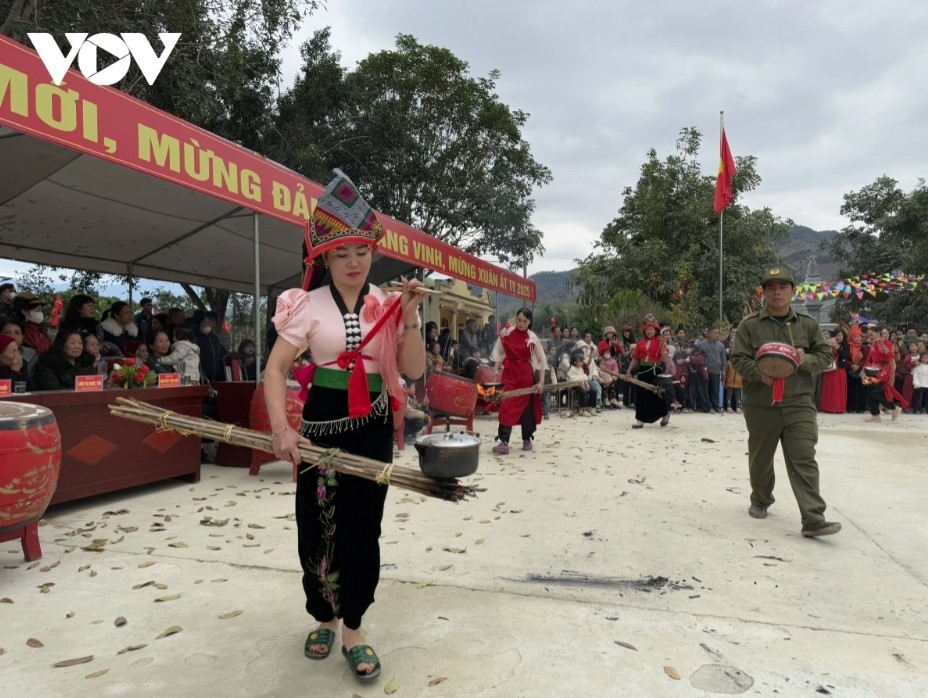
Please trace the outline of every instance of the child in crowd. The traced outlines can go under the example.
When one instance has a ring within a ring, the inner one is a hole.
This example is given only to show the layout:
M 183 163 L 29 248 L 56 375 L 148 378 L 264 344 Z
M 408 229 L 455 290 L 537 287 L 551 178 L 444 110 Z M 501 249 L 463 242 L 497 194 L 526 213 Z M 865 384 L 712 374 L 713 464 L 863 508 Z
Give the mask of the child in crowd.
M 912 405 L 914 393 L 914 378 L 911 371 L 920 363 L 920 357 L 922 352 L 920 352 L 916 341 L 912 341 L 907 343 L 907 352 L 900 362 L 897 363 L 897 372 L 896 376 L 897 390 L 902 393 L 904 400 L 910 403 L 910 409 L 903 410 L 907 413 L 911 413 L 915 411 L 915 407 Z
M 175 340 L 171 347 L 171 352 L 158 360 L 163 365 L 172 366 L 182 374 L 181 378 L 186 383 L 199 384 L 201 380 L 200 369 L 200 348 L 194 341 L 193 331 L 188 328 L 179 328 L 174 331 Z
M 577 416 L 594 416 L 595 394 L 591 389 L 589 384 L 587 375 L 583 367 L 583 354 L 579 352 L 573 356 L 573 362 L 567 372 L 566 377 L 566 381 L 584 381 L 580 385 L 572 388 L 571 390 L 575 397 L 577 406 Z
M 407 402 L 404 414 L 404 435 L 406 439 L 415 439 L 422 431 L 430 421 L 430 416 L 426 411 L 428 403 L 427 395 L 421 404 L 416 399 L 416 386 L 414 382 L 407 382 L 401 379 L 401 384 L 407 395 Z
M 913 367 L 911 374 L 913 381 L 913 397 L 911 407 L 914 414 L 928 414 L 928 352 L 925 352 L 920 355 L 920 363 Z
M 604 378 L 609 378 L 610 382 L 604 384 L 606 390 L 603 400 L 603 407 L 621 408 L 620 395 L 621 397 L 621 388 L 616 377 L 620 372 L 620 367 L 618 362 L 610 351 L 606 351 L 602 358 L 602 367 L 605 373 L 603 374 Z

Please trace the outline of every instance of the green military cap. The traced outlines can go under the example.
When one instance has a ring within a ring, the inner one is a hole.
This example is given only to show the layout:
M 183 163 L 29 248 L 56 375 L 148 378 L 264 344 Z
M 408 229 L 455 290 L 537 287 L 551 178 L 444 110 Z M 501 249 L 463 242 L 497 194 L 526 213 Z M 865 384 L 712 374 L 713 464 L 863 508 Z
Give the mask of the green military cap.
M 767 269 L 761 281 L 761 286 L 764 287 L 770 282 L 779 280 L 788 282 L 795 287 L 795 281 L 789 269 L 782 266 L 774 266 Z

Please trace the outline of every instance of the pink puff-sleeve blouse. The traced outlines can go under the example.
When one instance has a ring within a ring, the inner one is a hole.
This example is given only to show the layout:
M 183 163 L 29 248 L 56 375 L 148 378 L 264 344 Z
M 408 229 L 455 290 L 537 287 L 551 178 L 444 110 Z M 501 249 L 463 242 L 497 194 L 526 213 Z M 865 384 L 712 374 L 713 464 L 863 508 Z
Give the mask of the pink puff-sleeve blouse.
M 308 346 L 315 365 L 338 369 L 335 362 L 340 354 L 346 350 L 346 335 L 342 315 L 333 297 L 329 286 L 324 286 L 310 292 L 294 289 L 286 291 L 279 297 L 273 321 L 279 337 L 298 348 Z M 362 335 L 364 339 L 380 316 L 395 298 L 395 294 L 390 294 L 372 285 L 359 314 Z M 387 333 L 380 332 L 362 349 L 366 372 L 371 373 L 380 373 L 381 343 Z M 391 334 L 397 342 L 403 337 L 402 323 L 395 334 Z

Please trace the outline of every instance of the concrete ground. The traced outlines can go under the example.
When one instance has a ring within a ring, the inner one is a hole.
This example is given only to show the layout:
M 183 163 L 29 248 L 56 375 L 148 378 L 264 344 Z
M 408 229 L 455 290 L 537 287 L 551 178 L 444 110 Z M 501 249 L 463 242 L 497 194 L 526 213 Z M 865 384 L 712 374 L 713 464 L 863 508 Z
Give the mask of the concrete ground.
M 44 558 L 25 564 L 17 543 L 0 543 L 0 671 L 3 696 L 377 696 L 698 696 L 741 694 L 759 696 L 928 696 L 928 515 L 926 511 L 928 416 L 903 415 L 896 423 L 865 424 L 859 415 L 820 415 L 819 461 L 829 517 L 844 523 L 841 534 L 815 541 L 801 538 L 798 512 L 778 455 L 778 500 L 765 521 L 748 518 L 746 434 L 741 416 L 678 415 L 667 427 L 631 431 L 631 409 L 585 418 L 553 418 L 541 425 L 534 453 L 490 454 L 495 419 L 478 419 L 484 441 L 479 472 L 469 481 L 487 489 L 477 500 L 454 505 L 391 488 L 384 517 L 381 585 L 364 627 L 385 668 L 374 685 L 356 683 L 339 651 L 320 663 L 303 658 L 303 640 L 315 623 L 303 611 L 289 466 L 267 463 L 257 479 L 243 470 L 205 465 L 201 483 L 170 482 L 51 508 L 41 529 Z M 415 450 L 408 446 L 397 462 L 415 468 Z M 93 656 L 87 663 L 53 669 L 57 661 Z

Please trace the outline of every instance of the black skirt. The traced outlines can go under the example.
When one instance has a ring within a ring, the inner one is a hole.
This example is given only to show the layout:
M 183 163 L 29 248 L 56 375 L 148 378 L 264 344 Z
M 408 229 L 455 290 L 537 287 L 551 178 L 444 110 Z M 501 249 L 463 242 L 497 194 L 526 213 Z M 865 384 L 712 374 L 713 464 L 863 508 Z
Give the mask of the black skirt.
M 635 402 L 635 419 L 644 423 L 653 423 L 661 419 L 668 414 L 668 407 L 664 396 L 656 394 L 644 388 L 637 388 Z M 663 363 L 647 368 L 639 368 L 636 377 L 641 381 L 655 386 L 659 385 L 658 376 L 663 370 Z

